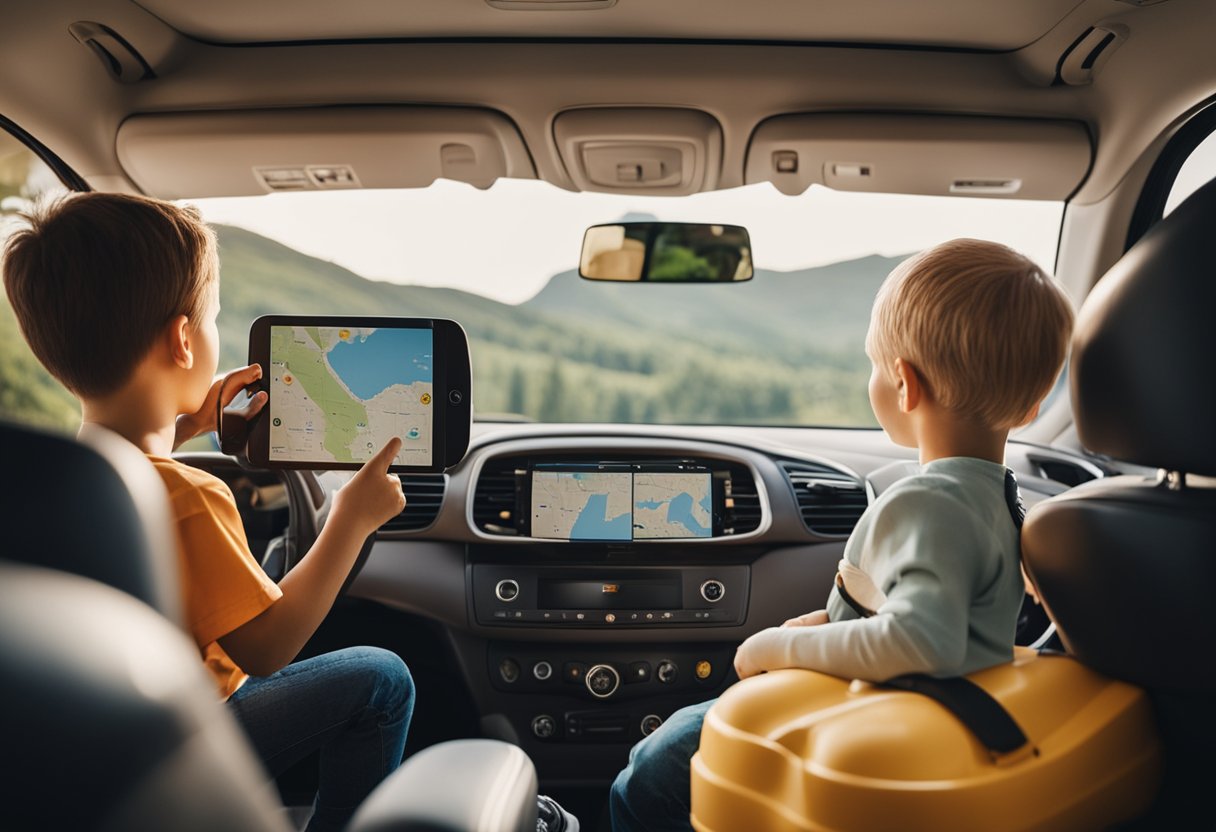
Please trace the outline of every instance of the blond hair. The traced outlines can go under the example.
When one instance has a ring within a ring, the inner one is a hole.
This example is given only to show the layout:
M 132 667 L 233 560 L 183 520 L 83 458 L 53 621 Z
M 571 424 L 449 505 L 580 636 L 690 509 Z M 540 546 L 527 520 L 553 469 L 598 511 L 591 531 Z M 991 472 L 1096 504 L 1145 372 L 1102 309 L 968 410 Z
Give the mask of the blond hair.
M 934 402 L 995 430 L 1018 426 L 1051 389 L 1063 364 L 1075 314 L 1065 293 L 1031 260 L 1003 245 L 974 239 L 959 239 L 944 243 L 902 262 L 884 281 L 875 300 L 866 347 L 873 360 L 889 374 L 895 357 L 909 362 L 916 370 Z
M 145 197 L 102 193 L 83 193 L 48 202 L 25 216 L 28 225 L 13 234 L 5 247 L 3 266 L 5 288 L 26 341 L 47 370 L 78 396 L 99 397 L 121 388 L 167 324 L 179 314 L 198 324 L 206 310 L 219 271 L 215 236 L 195 209 Z

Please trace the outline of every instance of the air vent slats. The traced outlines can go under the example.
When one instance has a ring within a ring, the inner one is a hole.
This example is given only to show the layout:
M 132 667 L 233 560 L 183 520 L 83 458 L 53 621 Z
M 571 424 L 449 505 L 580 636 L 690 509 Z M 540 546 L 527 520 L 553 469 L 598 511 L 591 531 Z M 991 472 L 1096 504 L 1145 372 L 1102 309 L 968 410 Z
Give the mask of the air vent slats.
M 446 477 L 442 474 L 410 474 L 401 476 L 402 490 L 406 500 L 406 508 L 396 517 L 391 519 L 381 527 L 381 531 L 395 532 L 414 532 L 423 530 L 433 524 L 442 505 L 446 487 Z
M 515 509 L 516 495 L 516 463 L 509 460 L 496 460 L 484 468 L 478 478 L 473 500 L 473 521 L 478 529 L 489 534 L 505 535 L 514 534 L 514 521 L 503 517 L 503 512 L 513 513 Z
M 754 531 L 759 527 L 761 520 L 761 510 L 760 501 L 755 482 L 750 469 L 742 465 L 732 464 L 730 468 L 731 480 L 731 495 L 734 503 L 733 514 L 734 520 L 733 525 L 734 535 L 745 534 Z
M 804 525 L 813 533 L 831 536 L 848 536 L 869 503 L 863 483 L 846 473 L 814 463 L 782 459 L 779 463 L 785 472 L 793 488 Z

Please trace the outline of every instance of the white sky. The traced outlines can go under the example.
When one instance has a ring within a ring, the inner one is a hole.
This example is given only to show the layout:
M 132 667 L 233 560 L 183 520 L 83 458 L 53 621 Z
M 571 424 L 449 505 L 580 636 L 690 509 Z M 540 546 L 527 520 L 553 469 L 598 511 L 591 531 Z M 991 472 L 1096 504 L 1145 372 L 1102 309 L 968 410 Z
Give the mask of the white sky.
M 298 251 L 340 264 L 365 277 L 392 282 L 456 287 L 510 303 L 523 302 L 539 291 L 553 274 L 576 267 L 584 230 L 591 225 L 619 220 L 627 212 L 650 213 L 659 219 L 744 225 L 750 231 L 756 268 L 791 270 L 874 254 L 893 255 L 919 250 L 950 238 L 968 236 L 1004 242 L 1035 260 L 1048 272 L 1053 268 L 1063 204 L 1012 200 L 847 193 L 816 187 L 801 196 L 787 198 L 767 183 L 685 197 L 642 197 L 568 192 L 538 180 L 502 180 L 486 191 L 443 179 L 426 189 L 289 193 L 252 197 L 193 200 L 208 221 L 239 226 L 276 240 Z

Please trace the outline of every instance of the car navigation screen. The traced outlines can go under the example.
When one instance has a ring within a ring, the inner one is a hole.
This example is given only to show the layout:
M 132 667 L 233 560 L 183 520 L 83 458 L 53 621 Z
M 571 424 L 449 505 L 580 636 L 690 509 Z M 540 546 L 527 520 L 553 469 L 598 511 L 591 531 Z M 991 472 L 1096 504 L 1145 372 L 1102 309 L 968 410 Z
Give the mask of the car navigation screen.
M 396 435 L 403 443 L 394 465 L 430 466 L 434 452 L 432 415 L 434 390 L 432 330 L 419 328 L 277 325 L 270 327 L 269 378 L 269 461 L 274 462 L 363 463 Z
M 633 535 L 634 539 L 707 538 L 712 536 L 712 502 L 711 475 L 707 472 L 672 473 L 668 472 L 636 472 L 633 479 Z
M 532 472 L 531 493 L 531 536 L 538 538 L 583 541 L 617 541 L 706 538 L 713 535 L 713 498 L 711 474 L 707 471 L 650 471 L 612 470 L 610 466 L 539 466 Z

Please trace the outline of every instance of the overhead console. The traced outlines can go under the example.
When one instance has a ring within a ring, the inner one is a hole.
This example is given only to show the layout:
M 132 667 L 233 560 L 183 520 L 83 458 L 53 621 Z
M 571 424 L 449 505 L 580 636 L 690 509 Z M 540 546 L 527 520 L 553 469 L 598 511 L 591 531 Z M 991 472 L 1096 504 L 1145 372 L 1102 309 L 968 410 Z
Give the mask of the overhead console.
M 903 114 L 798 114 L 773 117 L 758 125 L 751 138 L 745 165 L 745 183 L 772 182 L 783 194 L 798 195 L 815 183 L 838 190 L 933 195 L 961 195 L 1038 200 L 1066 200 L 1081 185 L 1089 170 L 1092 152 L 1088 131 L 1081 122 L 986 117 Z
M 499 178 L 536 178 L 532 161 L 514 124 L 499 112 L 484 109 L 410 106 L 382 106 L 142 114 L 127 118 L 117 132 L 117 154 L 126 173 L 144 193 L 167 199 L 251 195 L 282 191 L 423 187 L 442 177 L 486 188 Z
M 691 108 L 588 108 L 563 111 L 554 120 L 554 137 L 560 158 L 577 190 L 638 195 L 681 196 L 717 188 L 722 162 L 722 130 L 716 119 L 704 112 Z

